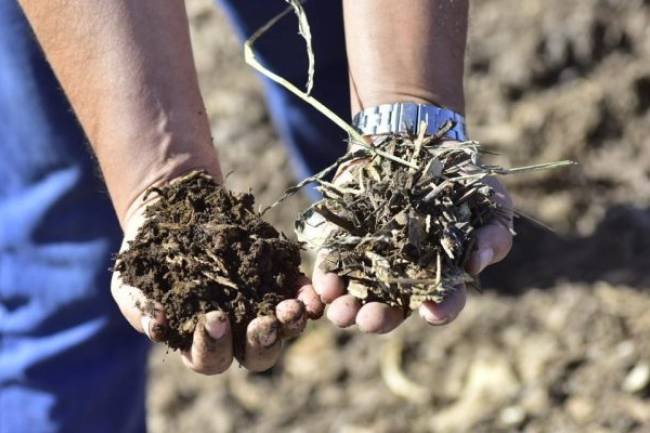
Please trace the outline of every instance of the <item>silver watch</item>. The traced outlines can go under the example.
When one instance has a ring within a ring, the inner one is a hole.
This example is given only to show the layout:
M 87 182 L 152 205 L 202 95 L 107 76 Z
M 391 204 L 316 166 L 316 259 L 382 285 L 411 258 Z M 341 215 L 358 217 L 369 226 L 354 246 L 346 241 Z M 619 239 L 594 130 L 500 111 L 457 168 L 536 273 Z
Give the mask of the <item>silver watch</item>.
M 426 134 L 430 135 L 434 134 L 450 120 L 454 125 L 446 135 L 447 138 L 460 141 L 466 141 L 467 137 L 464 117 L 458 113 L 446 108 L 426 104 L 408 103 L 394 103 L 381 105 L 368 108 L 356 114 L 353 118 L 353 126 L 363 135 L 402 134 L 417 135 L 422 121 L 426 121 Z

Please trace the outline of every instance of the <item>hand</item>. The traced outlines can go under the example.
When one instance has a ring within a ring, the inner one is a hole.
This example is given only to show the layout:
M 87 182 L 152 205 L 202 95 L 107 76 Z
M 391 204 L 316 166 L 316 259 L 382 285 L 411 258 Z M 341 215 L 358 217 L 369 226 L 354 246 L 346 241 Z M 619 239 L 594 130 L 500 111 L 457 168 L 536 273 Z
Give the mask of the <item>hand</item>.
M 330 305 L 327 311 L 327 318 L 336 325 L 343 328 L 357 324 L 360 330 L 371 333 L 387 333 L 397 327 L 404 319 L 403 310 L 398 307 L 391 307 L 383 303 L 373 302 L 362 305 L 360 301 L 346 292 L 344 280 L 333 273 L 325 273 L 320 266 L 327 253 L 320 251 L 317 256 L 313 276 L 313 286 L 323 302 Z M 512 222 L 512 201 L 504 186 L 495 178 L 489 178 L 484 181 L 494 189 L 496 201 L 508 211 L 507 222 L 496 218 L 476 231 L 476 248 L 469 259 L 466 269 L 471 275 L 478 275 L 485 267 L 498 262 L 506 257 L 512 247 L 512 236 L 510 229 Z M 419 315 L 430 325 L 444 325 L 455 319 L 464 307 L 466 302 L 466 291 L 464 286 L 455 291 L 441 303 L 426 302 L 418 308 Z M 342 171 L 350 170 L 352 164 Z M 355 164 L 361 163 L 355 160 Z
M 297 298 L 283 301 L 277 305 L 274 316 L 257 317 L 248 324 L 244 342 L 240 347 L 245 347 L 243 356 L 237 360 L 250 371 L 263 371 L 273 366 L 279 357 L 284 339 L 297 336 L 302 332 L 308 319 L 316 319 L 322 315 L 324 306 L 306 277 L 301 283 L 297 291 Z M 193 335 L 193 341 L 190 349 L 181 353 L 183 363 L 194 372 L 209 375 L 218 374 L 228 370 L 233 360 L 233 335 L 230 322 L 226 314 L 214 310 L 201 317 Z M 111 292 L 123 315 L 135 330 L 144 334 L 155 342 L 161 342 L 164 335 L 166 323 L 162 305 L 147 299 L 140 289 L 126 285 L 122 281 L 118 272 L 114 272 L 111 285 Z M 121 250 L 127 249 L 127 241 L 134 239 L 139 228 L 144 222 L 144 205 L 141 204 L 128 214 L 125 225 L 125 234 Z

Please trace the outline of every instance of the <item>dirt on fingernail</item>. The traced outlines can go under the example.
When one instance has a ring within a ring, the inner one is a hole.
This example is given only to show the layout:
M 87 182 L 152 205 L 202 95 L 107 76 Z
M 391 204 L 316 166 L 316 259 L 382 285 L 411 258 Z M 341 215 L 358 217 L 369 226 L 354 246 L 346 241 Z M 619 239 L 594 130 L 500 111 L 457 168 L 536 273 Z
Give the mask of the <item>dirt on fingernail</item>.
M 129 242 L 128 249 L 118 255 L 115 267 L 126 284 L 139 288 L 149 299 L 159 302 L 163 307 L 167 323 L 164 341 L 171 349 L 187 350 L 191 346 L 193 333 L 201 315 L 213 311 L 222 311 L 230 318 L 235 342 L 243 341 L 247 324 L 257 316 L 274 315 L 276 304 L 295 296 L 300 276 L 300 244 L 289 240 L 261 218 L 260 214 L 254 210 L 254 197 L 250 194 L 237 195 L 228 191 L 204 171 L 195 171 L 170 183 L 150 191 L 159 198 L 145 209 L 145 222 L 139 229 L 135 239 Z

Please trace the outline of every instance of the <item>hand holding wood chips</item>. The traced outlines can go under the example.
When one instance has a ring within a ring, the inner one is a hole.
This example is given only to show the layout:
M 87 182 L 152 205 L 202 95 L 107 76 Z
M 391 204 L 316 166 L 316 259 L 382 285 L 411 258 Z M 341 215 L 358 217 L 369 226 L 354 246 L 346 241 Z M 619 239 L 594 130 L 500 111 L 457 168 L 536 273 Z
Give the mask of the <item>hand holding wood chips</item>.
M 465 304 L 466 287 L 478 287 L 477 275 L 483 268 L 504 258 L 511 247 L 512 204 L 503 186 L 491 176 L 504 169 L 480 165 L 481 146 L 474 142 L 461 143 L 441 140 L 440 135 L 430 137 L 385 137 L 373 145 L 383 154 L 352 160 L 333 183 L 318 181 L 325 198 L 307 210 L 297 224 L 297 231 L 301 240 L 320 250 L 313 278 L 314 287 L 324 301 L 331 304 L 327 316 L 336 324 L 343 327 L 357 323 L 362 330 L 369 332 L 388 332 L 398 324 L 415 309 L 431 324 L 444 324 L 456 317 Z

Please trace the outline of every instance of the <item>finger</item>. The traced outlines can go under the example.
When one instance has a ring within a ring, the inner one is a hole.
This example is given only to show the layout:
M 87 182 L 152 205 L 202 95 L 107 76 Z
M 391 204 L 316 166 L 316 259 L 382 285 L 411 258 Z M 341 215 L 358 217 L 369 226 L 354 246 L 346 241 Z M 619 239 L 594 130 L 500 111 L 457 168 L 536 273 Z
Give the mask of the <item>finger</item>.
M 345 294 L 345 285 L 343 280 L 333 273 L 323 271 L 321 265 L 325 259 L 327 252 L 322 249 L 318 254 L 315 262 L 313 275 L 312 278 L 314 289 L 324 303 L 329 304 L 339 297 Z
M 476 234 L 476 248 L 467 264 L 467 271 L 473 275 L 477 275 L 488 266 L 504 259 L 510 251 L 512 247 L 512 234 L 506 225 L 496 220 L 479 229 Z
M 466 303 L 466 291 L 464 287 L 454 290 L 446 299 L 439 303 L 428 301 L 422 304 L 418 310 L 421 317 L 428 323 L 432 325 L 443 325 L 452 321 L 457 317 L 464 307 Z
M 300 334 L 304 330 L 307 320 L 307 314 L 305 305 L 299 300 L 290 299 L 280 302 L 276 307 L 276 316 L 281 325 L 281 336 L 289 338 L 294 337 Z
M 389 332 L 398 326 L 404 319 L 404 314 L 401 308 L 397 307 L 391 307 L 383 303 L 375 302 L 371 302 L 362 306 L 356 316 L 356 323 L 361 331 L 371 333 L 376 333 L 380 334 Z
M 306 277 L 301 280 L 300 287 L 298 290 L 297 299 L 304 304 L 308 318 L 313 319 L 317 319 L 321 317 L 324 311 L 324 305 L 317 293 L 315 291 L 312 285 Z
M 327 311 L 327 316 L 330 321 L 337 326 L 343 328 L 351 326 L 355 323 L 356 316 L 361 307 L 360 301 L 353 296 L 348 294 L 339 297 L 332 302 Z
M 512 220 L 513 212 L 513 204 L 512 200 L 505 187 L 496 177 L 491 176 L 486 178 L 481 182 L 491 187 L 494 193 L 493 199 L 504 213 L 506 220 Z
M 244 358 L 240 360 L 243 366 L 251 371 L 258 372 L 266 370 L 272 367 L 276 362 L 280 354 L 282 346 L 282 340 L 280 337 L 281 326 L 278 320 L 272 316 L 263 316 L 252 320 L 247 326 Z
M 491 222 L 477 231 L 476 238 L 476 247 L 466 267 L 471 274 L 476 275 L 485 269 L 486 267 L 499 261 L 506 257 L 512 246 L 512 232 L 513 204 L 511 199 L 504 186 L 495 177 L 487 177 L 483 182 L 493 188 L 494 194 L 494 200 L 498 205 L 501 213 L 495 217 Z
M 193 337 L 192 345 L 189 351 L 183 352 L 181 356 L 184 364 L 189 368 L 198 373 L 209 375 L 219 374 L 227 370 L 231 365 L 233 358 L 232 334 L 229 321 L 225 313 L 218 311 L 213 311 L 208 313 L 200 319 L 195 329 Z
M 164 341 L 167 330 L 167 322 L 164 314 L 164 310 L 161 304 L 150 300 L 138 289 L 124 284 L 118 274 L 114 273 L 112 278 L 111 291 L 113 297 L 123 315 L 135 330 L 146 335 L 151 341 L 158 342 Z

